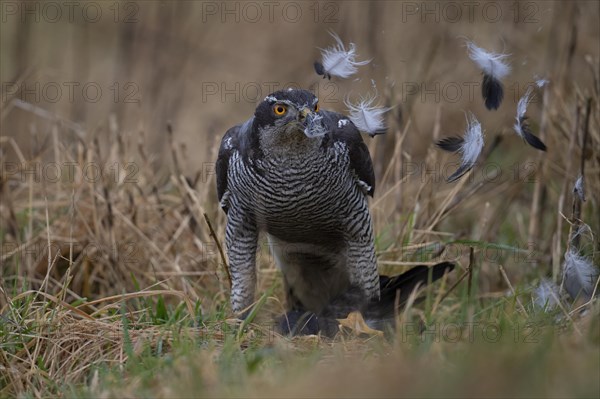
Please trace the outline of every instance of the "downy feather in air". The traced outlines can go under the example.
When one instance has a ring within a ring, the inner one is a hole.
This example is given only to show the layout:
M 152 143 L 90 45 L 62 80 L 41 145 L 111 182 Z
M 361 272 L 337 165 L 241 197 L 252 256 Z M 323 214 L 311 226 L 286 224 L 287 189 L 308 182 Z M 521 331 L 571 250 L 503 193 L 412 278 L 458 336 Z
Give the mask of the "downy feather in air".
M 376 135 L 385 133 L 387 129 L 385 125 L 385 113 L 390 110 L 390 108 L 374 105 L 377 95 L 361 98 L 357 104 L 352 104 L 349 100 L 345 100 L 345 104 L 349 112 L 349 118 L 356 127 L 361 131 L 368 134 L 372 137 Z
M 448 183 L 453 182 L 472 169 L 481 153 L 484 145 L 483 134 L 481 125 L 471 112 L 467 118 L 467 128 L 463 137 L 454 136 L 445 138 L 438 141 L 436 145 L 443 150 L 451 152 L 459 152 L 461 155 L 461 163 L 459 167 L 447 180 Z
M 517 107 L 516 123 L 513 127 L 516 133 L 530 145 L 533 147 L 542 151 L 546 151 L 547 147 L 540 139 L 531 132 L 530 126 L 527 120 L 528 118 L 526 115 L 527 107 L 532 98 L 532 89 L 530 86 L 519 101 Z
M 333 76 L 341 78 L 348 78 L 357 72 L 358 66 L 362 66 L 367 64 L 372 60 L 356 61 L 356 48 L 354 43 L 350 43 L 348 49 L 346 49 L 339 36 L 334 32 L 330 32 L 331 36 L 335 39 L 336 43 L 334 46 L 325 49 L 321 49 L 322 61 L 315 61 L 314 67 L 317 74 L 329 79 Z
M 504 89 L 501 81 L 510 71 L 510 66 L 504 60 L 509 54 L 494 53 L 488 52 L 477 46 L 472 42 L 468 41 L 467 46 L 469 54 L 469 58 L 482 70 L 483 74 L 482 93 L 487 109 L 492 110 L 498 109 L 504 97 Z

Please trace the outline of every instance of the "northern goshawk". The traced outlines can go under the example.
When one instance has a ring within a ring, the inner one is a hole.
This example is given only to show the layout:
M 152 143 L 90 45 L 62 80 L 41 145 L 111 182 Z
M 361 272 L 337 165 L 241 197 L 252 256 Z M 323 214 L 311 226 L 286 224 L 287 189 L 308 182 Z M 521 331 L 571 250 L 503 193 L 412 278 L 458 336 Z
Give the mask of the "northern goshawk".
M 255 300 L 256 274 L 255 266 L 259 232 L 266 232 L 272 253 L 283 275 L 287 301 L 289 325 L 283 330 L 292 331 L 301 314 L 310 314 L 313 320 L 343 318 L 351 311 L 360 310 L 369 317 L 388 317 L 398 299 L 396 295 L 399 288 L 404 299 L 418 285 L 440 277 L 454 265 L 449 263 L 439 264 L 431 274 L 428 267 L 417 268 L 394 278 L 379 276 L 376 261 L 373 230 L 367 197 L 374 194 L 375 178 L 369 152 L 358 130 L 348 118 L 338 113 L 319 109 L 318 98 L 306 90 L 288 89 L 269 94 L 257 107 L 254 116 L 243 123 L 228 130 L 222 140 L 216 165 L 218 199 L 227 214 L 226 240 L 232 284 L 231 303 L 234 312 L 244 312 Z M 300 330 L 305 332 L 323 328 L 318 322 L 315 328 Z

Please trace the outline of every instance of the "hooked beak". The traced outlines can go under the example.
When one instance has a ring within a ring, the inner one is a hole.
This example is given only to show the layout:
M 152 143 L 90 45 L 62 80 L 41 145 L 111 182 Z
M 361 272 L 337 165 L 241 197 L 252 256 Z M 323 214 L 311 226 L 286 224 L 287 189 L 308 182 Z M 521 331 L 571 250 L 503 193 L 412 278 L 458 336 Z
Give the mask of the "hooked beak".
M 312 112 L 309 108 L 305 107 L 298 113 L 298 119 L 302 124 L 306 126 L 307 118 Z
M 304 134 L 309 138 L 313 138 L 322 136 L 326 134 L 326 130 L 322 120 L 322 116 L 308 108 L 303 108 L 299 113 L 298 118 L 300 122 L 304 127 Z

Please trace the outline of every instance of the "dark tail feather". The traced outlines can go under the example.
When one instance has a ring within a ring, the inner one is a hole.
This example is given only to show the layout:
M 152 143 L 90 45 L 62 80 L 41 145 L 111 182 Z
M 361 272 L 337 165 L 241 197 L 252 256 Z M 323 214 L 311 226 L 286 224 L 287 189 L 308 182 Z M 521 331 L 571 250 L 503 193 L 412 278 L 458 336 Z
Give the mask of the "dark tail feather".
M 387 128 L 383 128 L 375 131 L 371 133 L 368 133 L 371 138 L 372 138 L 378 135 L 386 134 L 387 132 Z
M 451 183 L 457 180 L 472 169 L 474 165 L 475 164 L 461 164 L 459 168 L 450 176 L 447 179 L 447 183 Z
M 326 71 L 325 70 L 324 66 L 319 61 L 315 61 L 313 65 L 316 73 L 321 76 L 323 76 L 323 79 L 328 78 L 330 81 L 331 79 L 331 75 Z
M 292 310 L 279 318 L 277 324 L 278 331 L 285 335 L 301 335 L 321 333 L 332 338 L 338 331 L 338 319 L 346 318 L 350 312 L 361 310 L 363 317 L 372 328 L 383 330 L 389 327 L 395 316 L 396 304 L 401 308 L 405 305 L 413 291 L 419 287 L 427 285 L 431 274 L 431 282 L 436 281 L 455 268 L 455 264 L 448 262 L 442 262 L 431 267 L 425 266 L 417 266 L 402 274 L 391 277 L 380 274 L 380 297 L 379 301 L 364 304 L 364 293 L 357 287 L 353 286 L 349 290 L 337 297 L 332 299 L 331 303 L 318 315 L 301 310 Z
M 524 138 L 527 143 L 533 147 L 542 151 L 546 151 L 547 149 L 546 145 L 536 136 L 532 133 L 528 123 L 527 124 L 526 117 L 521 119 L 521 129 Z
M 464 143 L 464 139 L 460 137 L 455 136 L 451 136 L 439 140 L 435 143 L 439 148 L 445 151 L 452 152 L 456 152 L 460 150 Z M 461 164 L 457 170 L 453 174 L 447 178 L 447 182 L 450 183 L 455 181 L 461 177 L 470 170 L 471 170 L 474 164 Z
M 485 105 L 488 110 L 494 110 L 498 109 L 503 99 L 504 94 L 503 90 L 503 86 L 501 82 L 492 76 L 484 74 L 483 82 L 482 87 L 482 95 L 485 101 Z
M 445 273 L 452 271 L 456 265 L 449 262 L 442 262 L 431 267 L 425 266 L 417 266 L 402 274 L 391 277 L 380 275 L 380 300 L 369 304 L 365 312 L 365 319 L 378 320 L 388 319 L 394 317 L 397 303 L 400 308 L 405 305 L 413 291 L 417 288 L 428 284 L 430 272 L 431 274 L 431 283 L 443 277 Z
M 324 67 L 319 61 L 315 61 L 313 65 L 316 73 L 321 76 L 325 76 L 325 72 L 326 74 Z
M 436 142 L 436 145 L 440 148 L 446 151 L 452 152 L 456 152 L 459 151 L 464 142 L 463 138 L 455 136 L 452 136 L 444 138 Z

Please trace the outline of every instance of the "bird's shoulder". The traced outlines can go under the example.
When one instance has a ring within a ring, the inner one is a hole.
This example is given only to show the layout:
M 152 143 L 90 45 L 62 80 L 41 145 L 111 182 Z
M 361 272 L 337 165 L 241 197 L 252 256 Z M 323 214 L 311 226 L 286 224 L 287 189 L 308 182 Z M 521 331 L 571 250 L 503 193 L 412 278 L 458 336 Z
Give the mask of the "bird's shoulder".
M 217 184 L 217 195 L 223 209 L 227 210 L 223 200 L 228 188 L 227 178 L 230 158 L 236 152 L 245 155 L 251 146 L 250 139 L 250 132 L 252 128 L 253 118 L 252 118 L 227 130 L 221 141 L 215 168 Z
M 375 188 L 375 178 L 373 166 L 369 151 L 358 129 L 348 117 L 342 114 L 331 111 L 320 111 L 323 116 L 323 121 L 329 133 L 328 139 L 323 141 L 325 146 L 331 146 L 341 142 L 347 149 L 350 160 L 350 164 L 360 181 L 366 184 L 365 190 L 369 196 L 373 196 Z

